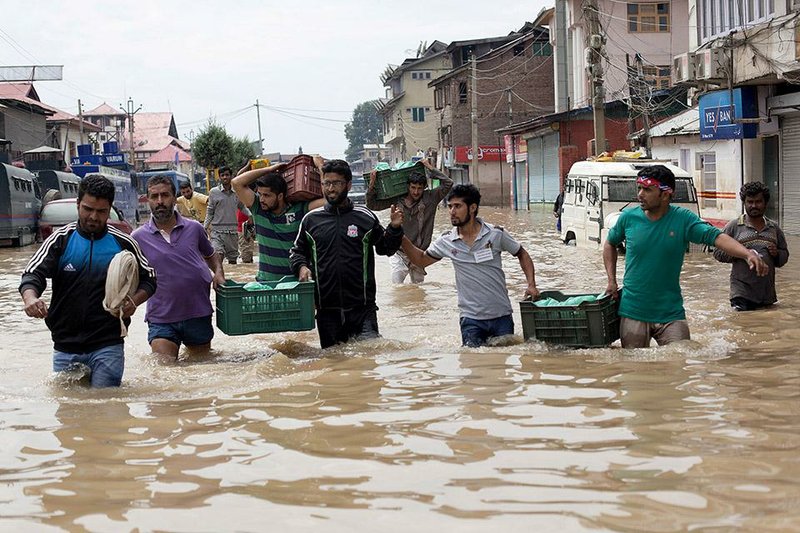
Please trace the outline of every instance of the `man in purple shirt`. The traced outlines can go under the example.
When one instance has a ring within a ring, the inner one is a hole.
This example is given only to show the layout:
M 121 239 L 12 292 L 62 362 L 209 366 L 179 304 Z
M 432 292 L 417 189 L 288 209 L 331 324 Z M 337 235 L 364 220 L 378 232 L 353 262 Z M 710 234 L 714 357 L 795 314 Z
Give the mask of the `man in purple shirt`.
M 138 243 L 151 266 L 155 268 L 160 283 L 154 295 L 148 301 L 145 319 L 149 325 L 148 340 L 154 353 L 167 355 L 176 360 L 181 342 L 194 352 L 208 351 L 214 332 L 211 319 L 213 311 L 210 300 L 210 286 L 216 287 L 224 282 L 224 274 L 220 255 L 214 253 L 214 249 L 201 223 L 183 217 L 175 210 L 176 198 L 176 189 L 171 179 L 164 176 L 154 176 L 149 179 L 147 185 L 147 198 L 152 215 L 150 221 L 135 231 L 132 236 Z

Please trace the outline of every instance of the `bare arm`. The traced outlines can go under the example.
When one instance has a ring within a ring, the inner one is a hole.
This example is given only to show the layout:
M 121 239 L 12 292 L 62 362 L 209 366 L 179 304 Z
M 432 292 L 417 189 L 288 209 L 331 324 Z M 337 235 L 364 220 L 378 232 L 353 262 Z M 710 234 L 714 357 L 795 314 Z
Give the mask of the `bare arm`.
M 534 300 L 538 298 L 540 292 L 536 286 L 535 277 L 535 269 L 533 261 L 528 252 L 521 245 L 517 254 L 515 254 L 519 261 L 522 270 L 526 277 L 527 283 L 527 287 L 525 291 L 525 297 L 529 296 Z
M 266 167 L 243 172 L 235 177 L 231 182 L 231 186 L 236 193 L 239 199 L 245 207 L 249 207 L 253 205 L 255 201 L 255 194 L 250 187 L 250 185 L 266 174 L 273 172 L 278 172 L 285 168 L 285 163 L 279 163 Z
M 225 283 L 224 271 L 220 254 L 214 253 L 210 256 L 204 258 L 209 268 L 213 272 L 212 285 L 213 289 L 217 289 L 217 287 Z
M 413 264 L 419 267 L 424 268 L 433 264 L 439 261 L 439 259 L 434 258 L 415 246 L 406 236 L 403 236 L 401 247 L 405 254 Z
M 308 210 L 310 211 L 318 208 L 324 206 L 327 201 L 324 197 L 322 198 L 316 199 L 309 202 Z
M 751 270 L 755 270 L 758 276 L 763 276 L 767 274 L 769 270 L 769 266 L 765 263 L 756 250 L 749 250 L 736 240 L 724 233 L 720 233 L 717 237 L 714 243 L 715 247 L 720 249 L 728 255 L 734 257 L 746 260 Z
M 618 253 L 617 247 L 606 240 L 603 247 L 603 259 L 608 282 L 606 290 L 606 294 L 610 294 L 614 299 L 618 299 L 619 296 L 618 291 L 617 276 L 616 271 L 617 267 Z

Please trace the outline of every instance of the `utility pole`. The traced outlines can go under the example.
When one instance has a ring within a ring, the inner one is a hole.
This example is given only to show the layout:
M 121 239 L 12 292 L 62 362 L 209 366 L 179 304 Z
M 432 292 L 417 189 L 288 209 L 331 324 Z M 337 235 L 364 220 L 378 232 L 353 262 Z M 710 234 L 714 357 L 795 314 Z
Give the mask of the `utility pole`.
M 259 146 L 259 156 L 263 154 L 263 141 L 261 125 L 260 110 L 259 100 L 257 98 L 255 105 L 257 113 L 258 126 Z
M 136 170 L 134 135 L 134 115 L 143 108 L 140 104 L 136 109 L 132 98 L 129 98 L 124 109 L 121 104 L 119 106 L 121 110 L 125 112 L 128 120 L 129 140 L 129 152 L 130 164 L 133 170 Z
M 648 110 L 650 103 L 649 93 L 647 99 L 644 94 L 640 94 L 640 100 L 642 105 L 642 109 L 644 133 L 642 137 L 646 155 L 647 158 L 651 158 L 651 142 L 649 134 L 650 127 Z M 643 69 L 642 56 L 637 52 L 635 57 L 637 72 L 637 85 L 641 88 L 642 92 L 647 91 L 649 92 L 649 87 L 644 78 Z
M 195 181 L 196 165 L 194 154 L 194 148 L 193 144 L 194 136 L 194 131 L 193 129 L 189 131 L 190 148 L 190 152 L 192 164 L 191 169 L 190 183 L 193 189 L 196 185 Z
M 512 185 L 513 207 L 514 210 L 518 210 L 517 186 L 516 153 L 516 135 L 511 133 L 512 172 Z M 512 100 L 511 89 L 507 89 L 508 119 L 508 124 L 510 127 L 513 122 L 513 117 Z
M 470 173 L 470 182 L 474 185 L 479 188 L 479 179 L 478 158 L 479 154 L 478 135 L 477 112 L 477 64 L 475 54 L 473 50 L 471 61 L 472 62 L 471 73 L 471 133 L 472 155 Z
M 78 99 L 78 110 L 79 124 L 79 128 L 81 143 L 83 143 L 84 128 L 82 110 L 82 104 L 80 99 Z
M 587 19 L 589 30 L 588 40 L 589 70 L 591 77 L 595 146 L 594 155 L 598 155 L 605 151 L 605 126 L 604 99 L 605 95 L 602 64 L 602 52 L 604 44 L 604 40 L 598 14 L 597 0 L 584 0 L 584 15 Z

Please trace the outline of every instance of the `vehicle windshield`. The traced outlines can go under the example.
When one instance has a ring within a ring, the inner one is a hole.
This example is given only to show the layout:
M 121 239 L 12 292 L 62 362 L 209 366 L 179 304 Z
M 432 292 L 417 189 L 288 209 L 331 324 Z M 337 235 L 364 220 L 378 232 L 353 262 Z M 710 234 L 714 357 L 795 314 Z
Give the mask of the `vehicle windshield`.
M 365 182 L 363 179 L 359 180 L 357 179 L 353 179 L 352 181 L 351 192 L 358 193 L 366 192 L 366 187 Z
M 636 177 L 608 177 L 608 201 L 613 202 L 637 202 L 637 188 Z M 676 178 L 676 187 L 671 202 L 674 203 L 696 203 L 696 199 L 694 191 L 689 178 Z

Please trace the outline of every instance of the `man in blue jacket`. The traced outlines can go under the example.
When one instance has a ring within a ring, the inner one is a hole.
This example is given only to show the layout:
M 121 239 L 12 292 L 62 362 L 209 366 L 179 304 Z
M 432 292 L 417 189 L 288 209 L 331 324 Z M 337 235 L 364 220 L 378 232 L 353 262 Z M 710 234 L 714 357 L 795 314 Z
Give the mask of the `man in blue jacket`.
M 54 343 L 53 371 L 58 372 L 72 369 L 77 364 L 87 365 L 91 371 L 91 383 L 93 387 L 120 386 L 124 369 L 124 342 L 119 319 L 103 309 L 108 268 L 114 256 L 124 250 L 132 252 L 137 262 L 139 281 L 136 291 L 120 310 L 126 326 L 130 324 L 129 316 L 156 291 L 155 274 L 135 241 L 129 236 L 107 223 L 114 199 L 115 187 L 106 177 L 95 175 L 86 177 L 80 184 L 77 202 L 78 221 L 67 224 L 52 233 L 33 256 L 24 270 L 19 288 L 24 304 L 25 313 L 31 317 L 44 319 L 51 332 Z M 52 279 L 52 294 L 50 306 L 40 297 L 47 286 L 47 278 Z

